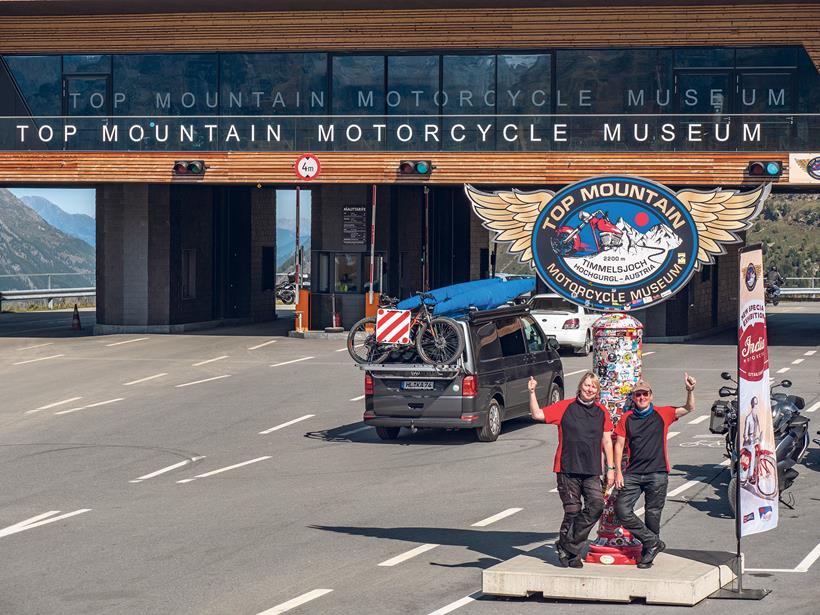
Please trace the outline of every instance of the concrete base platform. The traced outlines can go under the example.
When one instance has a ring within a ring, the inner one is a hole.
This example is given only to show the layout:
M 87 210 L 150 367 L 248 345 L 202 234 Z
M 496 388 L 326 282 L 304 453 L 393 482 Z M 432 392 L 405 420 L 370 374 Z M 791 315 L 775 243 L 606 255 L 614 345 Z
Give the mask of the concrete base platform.
M 638 569 L 634 566 L 591 564 L 585 563 L 583 569 L 561 568 L 553 547 L 538 550 L 536 555 L 521 555 L 483 571 L 482 592 L 489 595 L 522 597 L 540 593 L 546 598 L 573 600 L 629 603 L 632 599 L 644 598 L 647 604 L 695 605 L 736 578 L 730 566 L 735 556 L 731 553 L 699 551 L 671 550 L 659 554 L 650 569 Z
M 308 331 L 290 331 L 288 335 L 290 337 L 302 339 L 323 339 L 346 340 L 348 335 L 348 331 L 335 332 L 331 332 L 316 330 L 312 330 Z

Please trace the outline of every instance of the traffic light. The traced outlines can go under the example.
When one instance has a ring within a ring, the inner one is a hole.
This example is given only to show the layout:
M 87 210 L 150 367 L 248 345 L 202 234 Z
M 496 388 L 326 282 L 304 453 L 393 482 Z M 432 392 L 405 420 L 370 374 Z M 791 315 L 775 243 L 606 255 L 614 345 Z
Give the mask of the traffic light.
M 747 167 L 747 174 L 754 177 L 777 177 L 781 175 L 782 171 L 782 163 L 779 161 L 750 161 Z
M 431 161 L 427 160 L 414 161 L 408 160 L 404 160 L 400 162 L 399 169 L 399 173 L 402 175 L 419 175 L 428 176 L 431 174 L 433 167 Z
M 174 175 L 200 176 L 205 174 L 206 168 L 204 161 L 200 160 L 193 160 L 189 161 L 175 161 L 173 168 Z

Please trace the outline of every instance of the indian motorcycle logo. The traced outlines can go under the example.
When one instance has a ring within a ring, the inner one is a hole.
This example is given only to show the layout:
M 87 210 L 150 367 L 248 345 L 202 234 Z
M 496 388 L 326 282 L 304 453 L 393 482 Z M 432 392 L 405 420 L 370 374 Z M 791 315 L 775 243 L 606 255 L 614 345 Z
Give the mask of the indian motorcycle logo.
M 737 232 L 748 228 L 752 219 L 760 212 L 771 186 L 765 185 L 746 193 L 717 189 L 710 191 L 683 190 L 676 193 L 661 184 L 635 177 L 598 177 L 581 181 L 555 193 L 545 190 L 527 192 L 516 189 L 486 193 L 466 185 L 465 190 L 476 214 L 483 219 L 485 228 L 495 232 L 497 241 L 510 243 L 510 253 L 518 253 L 520 262 L 529 263 L 553 290 L 570 301 L 603 311 L 619 311 L 646 307 L 666 300 L 684 287 L 694 273 L 725 251 L 722 244 L 740 242 Z

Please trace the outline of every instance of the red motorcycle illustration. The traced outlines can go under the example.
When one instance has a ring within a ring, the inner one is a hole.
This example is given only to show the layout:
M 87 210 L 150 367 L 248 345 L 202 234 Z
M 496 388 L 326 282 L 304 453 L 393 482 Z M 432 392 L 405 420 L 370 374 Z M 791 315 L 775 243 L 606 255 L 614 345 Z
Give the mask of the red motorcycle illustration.
M 563 256 L 573 256 L 590 255 L 622 246 L 624 232 L 609 220 L 608 213 L 600 209 L 591 214 L 585 211 L 578 213 L 581 223 L 576 227 L 563 226 L 556 229 L 555 234 L 551 239 L 551 245 L 556 254 Z M 580 236 L 581 231 L 587 226 L 591 226 L 594 246 L 583 243 Z

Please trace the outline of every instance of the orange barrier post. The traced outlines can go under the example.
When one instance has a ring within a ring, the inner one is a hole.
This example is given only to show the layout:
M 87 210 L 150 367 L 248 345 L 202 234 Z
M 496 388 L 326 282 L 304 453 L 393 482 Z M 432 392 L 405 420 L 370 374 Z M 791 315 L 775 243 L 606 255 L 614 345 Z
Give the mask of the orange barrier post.
M 302 288 L 299 292 L 295 309 L 295 330 L 300 332 L 310 330 L 310 291 Z
M 379 306 L 380 294 L 373 292 L 373 300 L 371 304 L 368 293 L 365 296 L 365 317 L 376 317 L 377 311 Z

